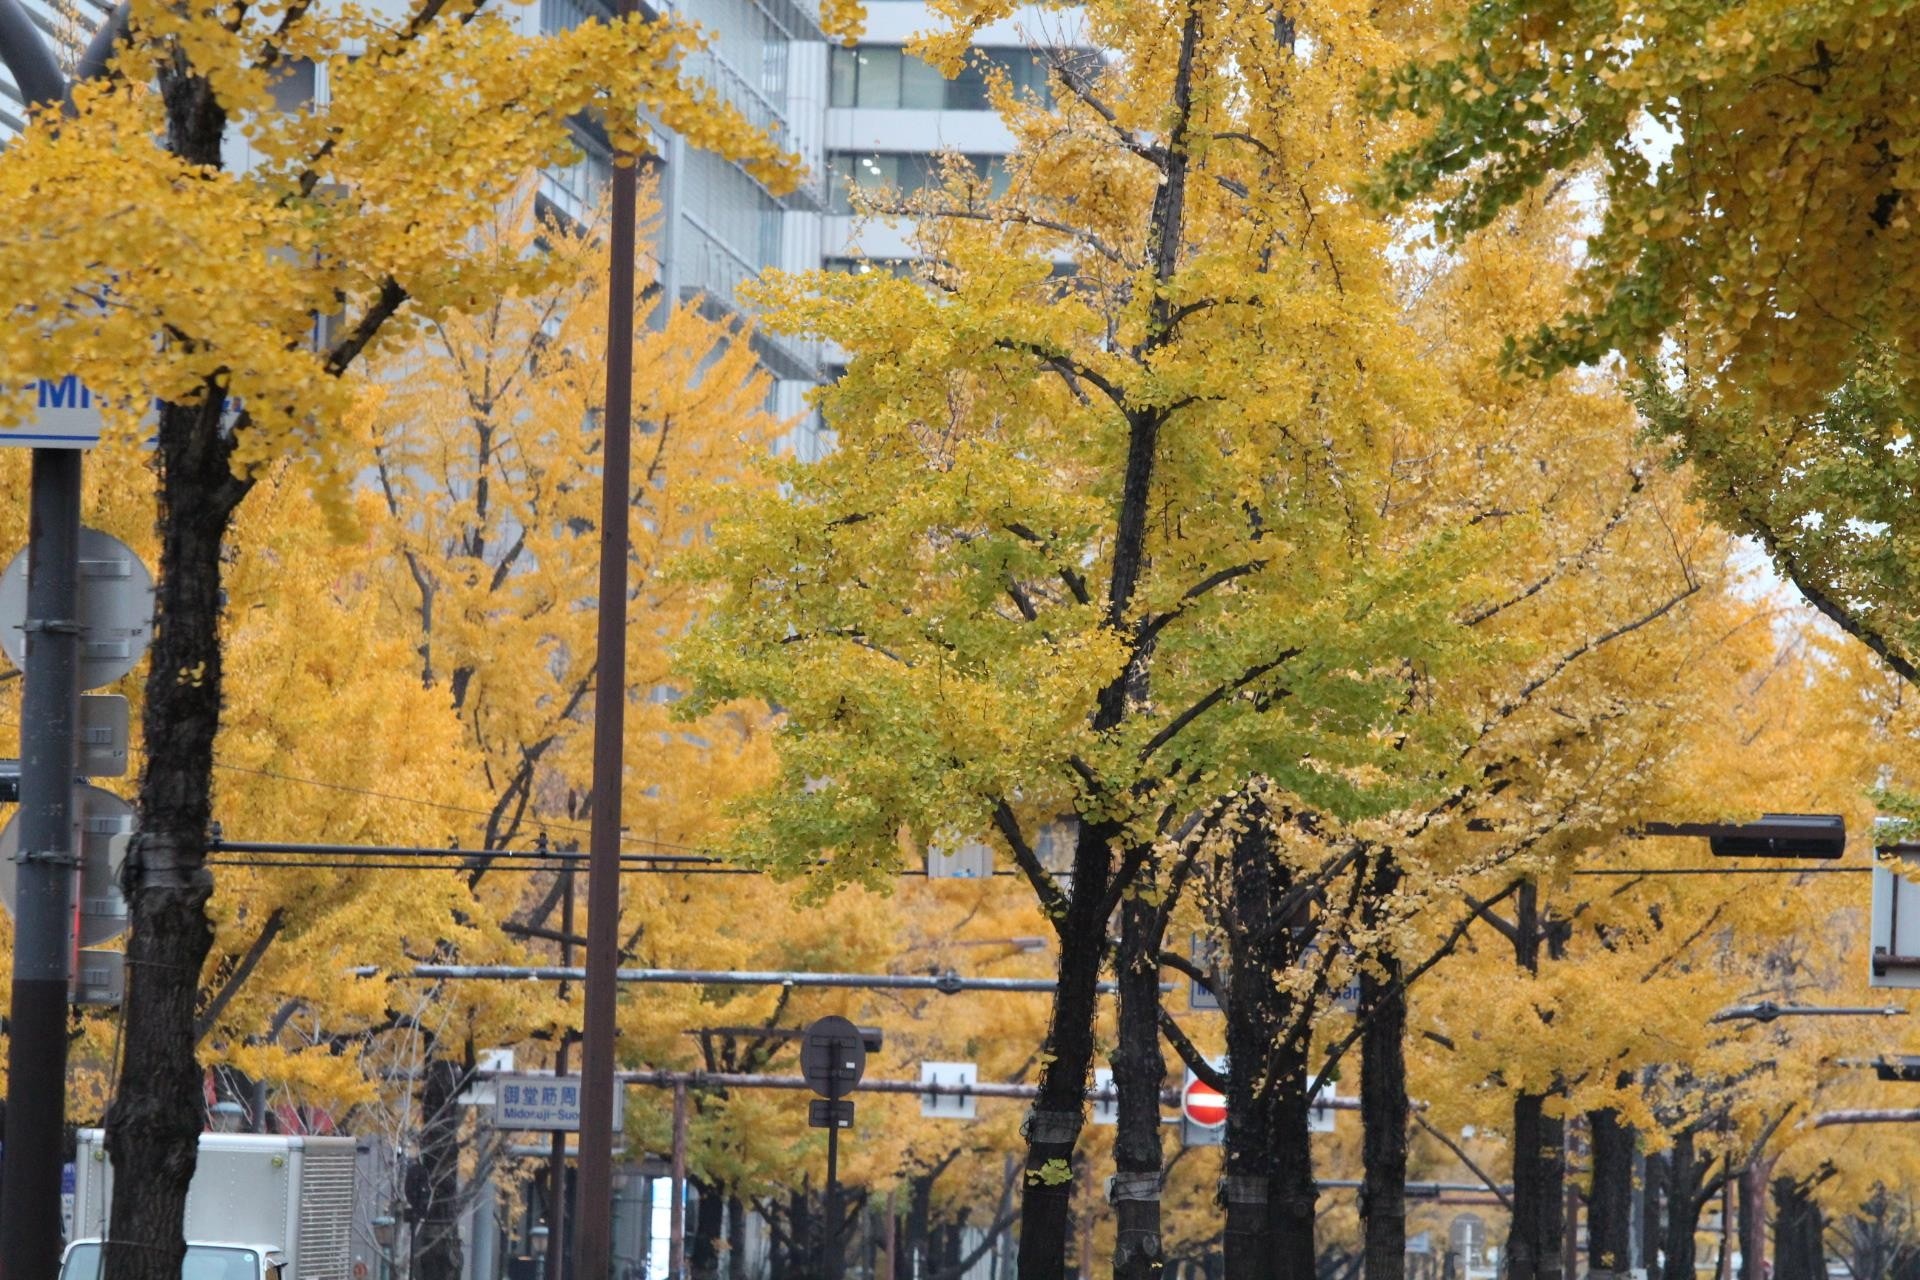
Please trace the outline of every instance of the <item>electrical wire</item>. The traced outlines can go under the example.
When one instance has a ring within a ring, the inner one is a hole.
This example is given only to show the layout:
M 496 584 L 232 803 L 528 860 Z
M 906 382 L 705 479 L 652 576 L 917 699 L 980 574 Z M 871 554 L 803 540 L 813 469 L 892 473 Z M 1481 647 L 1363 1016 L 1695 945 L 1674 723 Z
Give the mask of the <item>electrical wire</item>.
M 1750 867 L 1675 867 L 1631 869 L 1576 869 L 1567 874 L 1580 877 L 1627 877 L 1713 875 L 1807 875 L 1830 874 L 1866 874 L 1874 868 L 1861 866 L 1823 866 Z

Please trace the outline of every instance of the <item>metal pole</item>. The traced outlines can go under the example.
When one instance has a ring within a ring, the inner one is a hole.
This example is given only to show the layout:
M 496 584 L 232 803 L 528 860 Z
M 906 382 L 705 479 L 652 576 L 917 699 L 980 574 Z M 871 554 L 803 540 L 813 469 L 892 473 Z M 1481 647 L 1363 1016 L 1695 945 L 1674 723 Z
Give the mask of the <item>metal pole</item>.
M 684 1280 L 686 1264 L 685 1247 L 685 1197 L 688 1109 L 687 1089 L 683 1083 L 674 1087 L 672 1130 L 669 1231 L 669 1263 L 667 1280 Z
M 55 1274 L 61 1248 L 60 1186 L 65 1112 L 69 958 L 76 873 L 74 743 L 78 693 L 77 573 L 82 456 L 79 450 L 35 449 L 32 454 L 26 659 L 21 715 L 21 807 L 9 1035 L 5 1179 L 0 1181 L 0 1275 L 35 1280 Z
M 872 974 L 789 971 L 752 971 L 615 968 L 608 966 L 610 982 L 700 985 L 748 985 L 861 989 L 931 990 L 947 994 L 974 991 L 1041 994 L 1054 991 L 1054 979 L 998 977 L 965 977 L 953 972 L 938 974 Z M 589 965 L 584 969 L 576 966 L 423 964 L 392 972 L 393 979 L 532 981 L 587 981 L 590 1001 L 594 979 L 591 952 L 593 921 L 589 917 Z M 381 972 L 378 966 L 360 965 L 347 969 L 352 976 L 371 977 Z M 1098 992 L 1109 995 L 1115 989 L 1112 982 L 1097 983 Z M 589 899 L 594 879 L 589 872 Z M 1171 990 L 1171 984 L 1162 984 L 1162 991 Z
M 1579 1259 L 1578 1235 L 1581 1198 L 1577 1187 L 1570 1180 L 1564 1190 L 1564 1226 L 1562 1246 L 1562 1273 L 1566 1280 L 1574 1280 L 1578 1273 Z
M 553 1133 L 549 1170 L 549 1246 L 545 1264 L 546 1280 L 563 1280 L 566 1254 L 566 1133 L 557 1130 Z M 570 940 L 574 930 L 575 878 L 573 867 L 563 871 L 562 928 L 563 939 L 561 946 L 563 964 L 570 966 L 573 958 L 573 946 Z M 570 1032 L 563 1027 L 560 1033 L 555 1066 L 555 1076 L 567 1075 L 569 1067 Z M 569 994 L 569 984 L 563 982 L 558 989 L 563 1002 Z
M 581 1120 L 577 1174 L 575 1280 L 607 1280 L 611 1259 L 612 1109 L 615 1103 L 616 994 L 626 679 L 625 640 L 627 602 L 637 156 L 616 155 L 610 194 L 610 254 L 606 389 L 603 439 L 588 895 L 590 904 L 582 1065 Z M 618 21 L 631 20 L 636 0 L 617 0 Z
M 838 1176 L 838 1117 L 831 1115 L 828 1129 L 823 1271 L 827 1280 L 841 1280 L 842 1270 L 840 1231 L 840 1200 Z

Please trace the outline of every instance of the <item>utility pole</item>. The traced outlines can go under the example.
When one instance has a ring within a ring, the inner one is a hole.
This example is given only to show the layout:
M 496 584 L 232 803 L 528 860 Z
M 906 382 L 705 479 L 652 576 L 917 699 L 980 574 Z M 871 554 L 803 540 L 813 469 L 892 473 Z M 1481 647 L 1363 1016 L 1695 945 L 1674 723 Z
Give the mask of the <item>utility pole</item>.
M 610 190 L 610 258 L 606 389 L 603 437 L 589 868 L 589 904 L 582 1060 L 581 1123 L 576 1185 L 575 1280 L 608 1280 L 611 1260 L 612 1110 L 616 1100 L 614 1085 L 622 801 L 626 683 L 625 636 L 627 600 L 636 206 L 638 155 L 616 155 Z M 630 21 L 636 10 L 636 0 L 617 0 L 617 22 Z
M 557 1129 L 553 1134 L 549 1168 L 549 1210 L 548 1214 L 549 1246 L 545 1262 L 546 1280 L 563 1280 L 566 1256 L 566 1132 Z M 572 966 L 575 896 L 575 871 L 570 864 L 563 872 L 561 964 Z M 560 1034 L 555 1066 L 556 1077 L 568 1074 L 571 1033 L 563 1027 Z M 569 994 L 569 984 L 563 982 L 558 990 L 563 1002 Z
M 32 452 L 28 581 L 19 791 L 21 832 L 9 1025 L 6 1176 L 0 1183 L 0 1275 L 26 1280 L 54 1275 L 61 1248 L 59 1201 L 63 1152 L 72 895 L 78 890 L 75 838 L 75 735 L 79 690 L 78 563 L 82 467 L 81 449 L 40 447 Z M 0 0 L 0 54 L 30 110 L 65 101 L 70 82 L 30 17 L 15 0 Z M 87 80 L 103 73 L 126 16 L 122 4 L 91 39 L 75 70 L 74 80 Z
M 36 448 L 32 455 L 25 670 L 21 712 L 20 839 L 9 1028 L 6 1154 L 6 1177 L 0 1181 L 0 1274 L 31 1280 L 55 1273 L 61 1246 L 60 1192 L 65 1113 L 71 920 L 77 873 L 75 842 L 75 724 L 78 707 L 77 579 L 82 456 L 79 450 Z

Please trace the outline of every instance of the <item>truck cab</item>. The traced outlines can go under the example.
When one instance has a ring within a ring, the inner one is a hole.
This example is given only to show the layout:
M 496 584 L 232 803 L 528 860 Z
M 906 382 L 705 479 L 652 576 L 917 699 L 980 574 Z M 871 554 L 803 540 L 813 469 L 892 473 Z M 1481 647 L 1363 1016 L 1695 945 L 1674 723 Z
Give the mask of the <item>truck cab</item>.
M 284 1272 L 286 1257 L 275 1247 L 256 1244 L 193 1242 L 189 1244 L 180 1280 L 292 1280 Z M 98 1239 L 81 1239 L 69 1244 L 63 1257 L 59 1280 L 97 1280 L 104 1275 L 104 1249 Z

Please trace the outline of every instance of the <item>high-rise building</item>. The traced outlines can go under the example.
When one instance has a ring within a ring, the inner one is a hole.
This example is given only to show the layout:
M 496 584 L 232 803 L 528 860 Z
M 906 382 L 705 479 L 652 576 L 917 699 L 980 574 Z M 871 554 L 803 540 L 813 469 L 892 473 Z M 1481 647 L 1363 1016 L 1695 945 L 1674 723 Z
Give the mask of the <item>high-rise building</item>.
M 70 70 L 93 33 L 106 20 L 113 8 L 113 0 L 16 0 L 19 6 L 43 35 L 63 66 Z M 9 70 L 0 62 L 0 145 L 24 127 L 26 112 L 24 99 Z
M 925 5 L 909 0 L 879 0 L 868 5 L 867 27 L 858 46 L 830 50 L 830 88 L 825 125 L 829 215 L 825 229 L 826 265 L 848 267 L 912 256 L 901 229 L 876 223 L 860 226 L 852 215 L 850 188 L 887 188 L 907 196 L 939 180 L 939 157 L 944 154 L 964 156 L 995 196 L 1005 192 L 1005 159 L 1015 147 L 1011 132 L 989 102 L 988 75 L 994 69 L 1004 73 L 1015 90 L 1045 98 L 1049 91 L 1047 60 L 1041 47 L 1072 44 L 1070 22 L 1057 13 L 1028 8 L 983 29 L 975 39 L 976 55 L 957 77 L 948 79 L 905 49 L 908 40 L 936 20 Z

